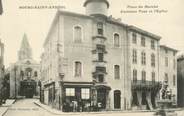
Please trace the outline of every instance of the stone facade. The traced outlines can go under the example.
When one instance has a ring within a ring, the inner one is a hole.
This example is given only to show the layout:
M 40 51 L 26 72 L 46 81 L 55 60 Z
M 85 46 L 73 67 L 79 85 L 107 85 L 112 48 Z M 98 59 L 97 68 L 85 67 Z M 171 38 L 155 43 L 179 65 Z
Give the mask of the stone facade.
M 136 107 L 136 109 L 152 109 L 157 107 L 156 101 L 160 99 L 159 92 L 161 88 L 160 67 L 160 48 L 159 41 L 161 37 L 136 27 L 123 24 L 119 19 L 115 19 L 107 16 L 108 12 L 109 4 L 107 0 L 88 0 L 83 4 L 86 8 L 86 15 L 63 11 L 58 11 L 54 19 L 44 44 L 44 51 L 41 57 L 41 69 L 42 91 L 42 102 L 55 108 L 65 111 L 113 110 L 127 110 Z M 132 38 L 136 36 L 136 43 Z M 132 52 L 136 49 L 136 53 Z
M 17 62 L 10 65 L 7 70 L 5 74 L 9 76 L 10 86 L 10 91 L 9 89 L 10 96 L 8 97 L 12 98 L 16 98 L 29 97 L 37 96 L 39 95 L 39 91 L 38 82 L 40 79 L 40 65 L 36 61 L 32 59 L 32 51 L 27 38 L 26 34 L 24 34 L 19 52 L 18 53 L 18 60 Z
M 176 56 L 177 50 L 174 49 L 166 46 L 165 45 L 161 45 L 160 48 L 160 57 L 159 61 L 160 67 L 160 72 L 159 76 L 161 80 L 162 84 L 162 85 L 166 85 L 168 86 L 167 89 L 167 93 L 170 100 L 172 100 L 174 106 L 175 105 L 176 107 L 177 103 L 177 58 Z M 162 93 L 159 95 L 161 95 L 161 99 L 164 99 L 162 95 Z
M 130 90 L 130 86 L 126 67 L 128 66 L 127 59 L 128 49 L 126 44 L 127 40 L 126 26 L 120 25 L 116 22 L 111 21 L 110 19 L 106 19 L 105 14 L 95 17 L 84 15 L 61 11 L 59 11 L 56 15 L 52 26 L 44 45 L 44 52 L 42 56 L 42 60 L 41 69 L 43 80 L 43 84 L 45 89 L 44 94 L 45 103 L 51 105 L 57 103 L 57 101 L 65 102 L 65 94 L 66 89 L 70 88 L 74 88 L 80 92 L 85 88 L 89 89 L 90 93 L 90 101 L 86 105 L 89 103 L 91 105 L 97 105 L 99 100 L 100 102 L 101 100 L 102 110 L 110 110 L 115 109 L 119 110 L 130 109 L 130 97 L 131 95 Z M 75 75 L 75 63 L 80 62 L 81 66 L 81 74 L 78 76 Z M 80 41 L 75 41 L 75 31 L 78 27 L 81 31 Z M 119 40 L 118 45 L 115 45 L 114 36 L 117 35 Z M 52 87 L 57 88 L 54 95 L 51 94 L 53 90 Z M 99 91 L 104 92 L 101 99 L 99 95 L 98 96 Z M 118 71 L 117 77 L 115 77 L 115 66 Z M 54 99 L 49 101 L 49 96 Z M 73 100 L 79 103 L 80 100 Z M 97 26 L 102 29 L 97 30 Z M 118 98 L 118 101 L 114 97 L 114 96 Z M 117 102 L 119 103 L 116 104 L 113 102 Z M 54 87 L 52 84 L 54 81 Z M 58 96 L 61 99 L 57 99 Z M 61 102 L 59 105 L 63 105 Z
M 137 109 L 151 109 L 156 108 L 157 105 L 156 102 L 159 98 L 159 91 L 160 87 L 159 80 L 160 82 L 159 75 L 159 43 L 160 37 L 156 35 L 144 31 L 133 26 L 129 27 L 129 32 L 128 34 L 129 38 L 129 42 L 130 50 L 129 48 L 130 58 L 130 73 L 132 88 L 132 107 Z

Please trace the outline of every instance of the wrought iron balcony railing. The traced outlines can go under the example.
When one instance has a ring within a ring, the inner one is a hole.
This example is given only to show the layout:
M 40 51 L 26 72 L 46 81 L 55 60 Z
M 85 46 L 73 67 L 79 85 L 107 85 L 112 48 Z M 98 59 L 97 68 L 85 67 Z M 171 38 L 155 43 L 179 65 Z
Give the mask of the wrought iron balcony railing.
M 147 91 L 152 90 L 156 90 L 157 91 L 161 89 L 161 82 L 155 81 L 147 81 L 137 80 L 135 81 L 136 80 L 132 81 L 132 85 L 131 83 L 132 87 L 132 89 L 135 90 L 149 90 Z

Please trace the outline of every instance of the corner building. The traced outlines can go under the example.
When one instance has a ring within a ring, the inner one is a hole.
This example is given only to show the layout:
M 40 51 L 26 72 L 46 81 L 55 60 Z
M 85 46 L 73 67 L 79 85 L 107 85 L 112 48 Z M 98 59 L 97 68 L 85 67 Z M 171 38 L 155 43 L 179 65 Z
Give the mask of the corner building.
M 47 38 L 46 39 L 44 45 L 44 52 L 42 55 L 41 69 L 43 82 L 44 92 L 44 103 L 60 109 L 67 110 L 64 108 L 65 104 L 69 104 L 71 103 L 77 106 L 76 111 L 84 111 L 88 110 L 89 106 L 95 110 L 97 106 L 99 110 L 113 110 L 115 109 L 120 110 L 129 109 L 131 104 L 130 103 L 131 93 L 130 84 L 130 80 L 127 74 L 127 70 L 128 64 L 127 60 L 128 58 L 127 34 L 127 29 L 125 25 L 116 20 L 107 17 L 107 11 L 109 7 L 108 1 L 104 0 L 87 0 L 84 4 L 86 11 L 87 15 L 78 14 L 70 12 L 62 11 L 58 11 L 56 15 Z
M 110 6 L 108 0 L 86 0 L 84 6 L 86 9 L 86 14 L 87 15 L 64 11 L 59 11 L 57 12 L 52 24 L 50 30 L 44 43 L 44 51 L 41 57 L 41 72 L 42 88 L 41 99 L 43 103 L 66 112 L 75 111 L 97 111 L 139 109 L 149 109 L 151 110 L 157 107 L 157 100 L 160 99 L 160 94 L 161 84 L 159 64 L 160 54 L 160 47 L 159 42 L 161 37 L 136 27 L 124 24 L 118 19 L 108 16 L 108 9 Z

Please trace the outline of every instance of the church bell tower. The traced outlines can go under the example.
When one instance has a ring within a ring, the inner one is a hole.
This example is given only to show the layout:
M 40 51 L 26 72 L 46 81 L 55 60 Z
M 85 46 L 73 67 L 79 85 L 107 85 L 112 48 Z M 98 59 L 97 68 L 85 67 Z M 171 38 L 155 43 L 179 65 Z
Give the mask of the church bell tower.
M 32 59 L 32 50 L 28 41 L 27 36 L 28 35 L 24 34 L 21 44 L 20 50 L 18 52 L 18 60 L 20 61 L 26 59 Z

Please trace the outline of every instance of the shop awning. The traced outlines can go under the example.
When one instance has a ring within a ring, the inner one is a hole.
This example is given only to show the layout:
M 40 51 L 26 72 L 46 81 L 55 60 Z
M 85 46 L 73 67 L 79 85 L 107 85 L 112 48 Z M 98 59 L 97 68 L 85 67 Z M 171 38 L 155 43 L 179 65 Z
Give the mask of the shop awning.
M 91 82 L 63 82 L 63 86 L 68 87 L 92 87 L 93 85 L 93 83 Z

